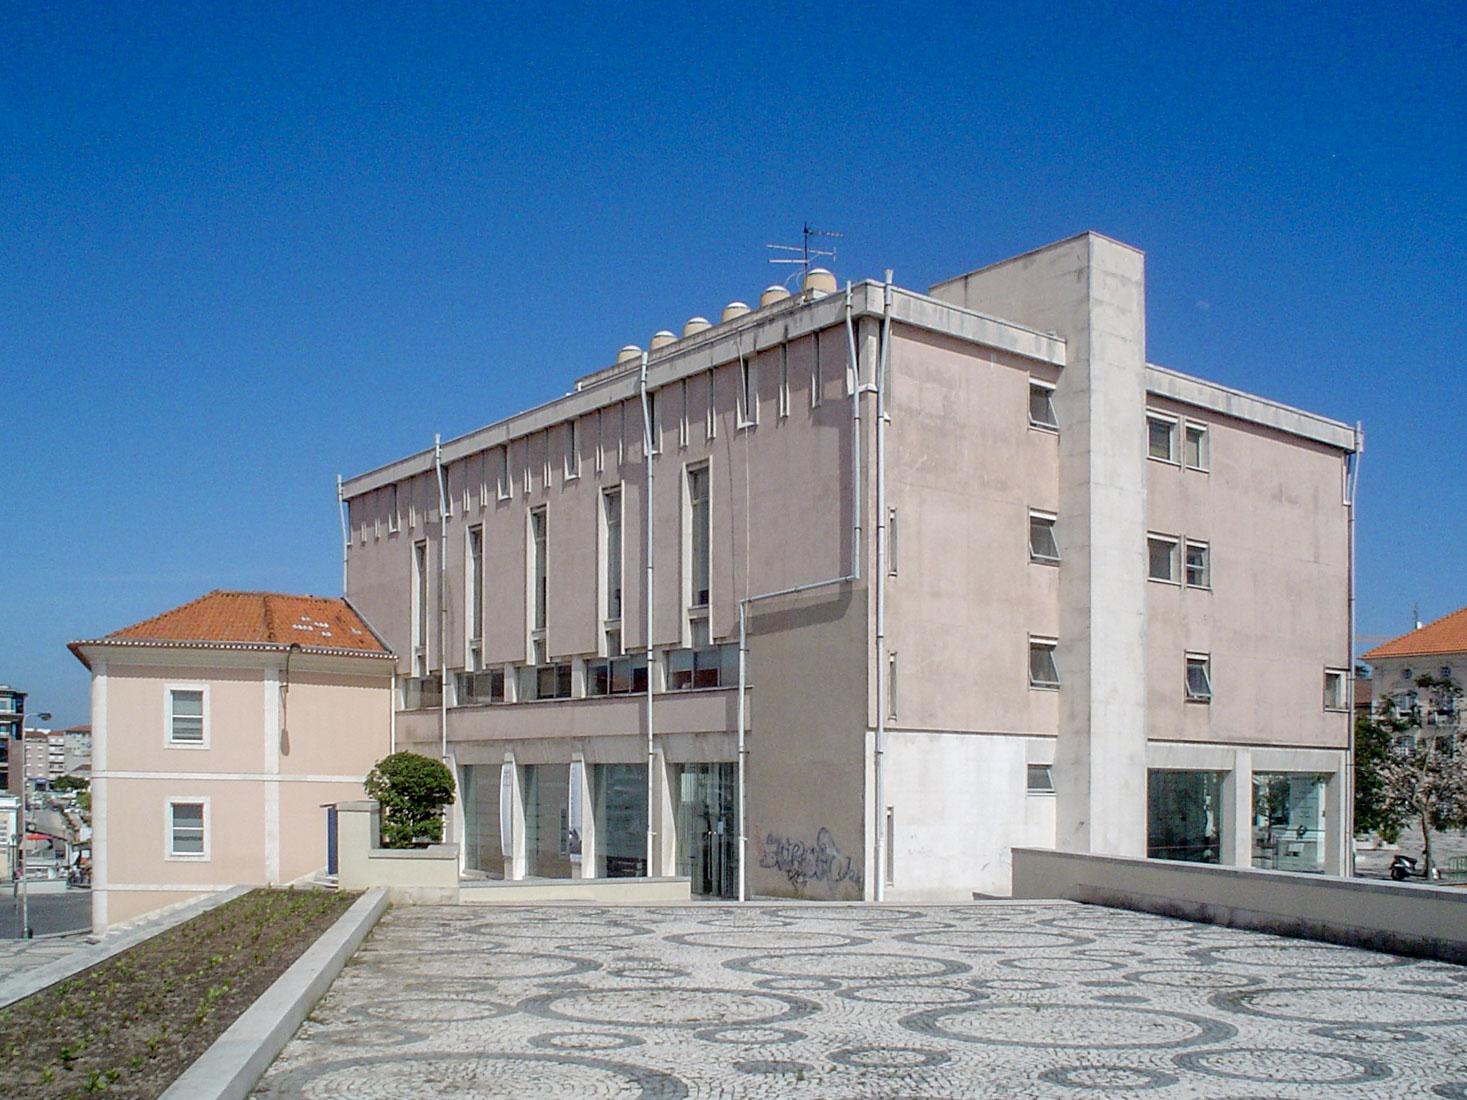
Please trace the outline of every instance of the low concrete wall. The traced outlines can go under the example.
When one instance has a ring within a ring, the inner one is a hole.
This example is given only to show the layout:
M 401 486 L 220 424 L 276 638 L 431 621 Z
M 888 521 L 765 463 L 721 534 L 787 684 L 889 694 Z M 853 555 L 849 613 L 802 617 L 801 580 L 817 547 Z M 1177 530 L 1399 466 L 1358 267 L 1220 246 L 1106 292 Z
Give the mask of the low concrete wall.
M 553 902 L 584 902 L 622 904 L 665 904 L 691 901 L 690 878 L 633 878 L 499 881 L 462 884 L 458 897 L 463 904 L 520 905 Z
M 1013 848 L 1012 896 L 1016 899 L 1059 898 L 1389 952 L 1467 964 L 1467 893 L 1456 889 L 1411 883 L 1397 884 L 1289 872 Z
M 380 810 L 375 800 L 338 803 L 338 884 L 341 889 L 352 891 L 383 887 L 392 904 L 455 904 L 459 901 L 458 845 L 431 845 L 422 849 L 384 849 L 377 845 L 380 834 Z

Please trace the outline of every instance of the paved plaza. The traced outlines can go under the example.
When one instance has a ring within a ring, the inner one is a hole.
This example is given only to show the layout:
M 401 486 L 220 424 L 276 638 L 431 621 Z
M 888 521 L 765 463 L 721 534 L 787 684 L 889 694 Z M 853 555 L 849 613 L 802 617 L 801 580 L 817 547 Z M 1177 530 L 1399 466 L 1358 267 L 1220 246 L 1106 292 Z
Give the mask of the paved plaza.
M 1467 968 L 1063 902 L 985 902 L 962 906 L 706 905 L 651 908 L 395 908 L 390 910 L 256 1089 L 256 1097 L 354 1098 L 747 1098 L 1230 1097 L 1467 1097 Z

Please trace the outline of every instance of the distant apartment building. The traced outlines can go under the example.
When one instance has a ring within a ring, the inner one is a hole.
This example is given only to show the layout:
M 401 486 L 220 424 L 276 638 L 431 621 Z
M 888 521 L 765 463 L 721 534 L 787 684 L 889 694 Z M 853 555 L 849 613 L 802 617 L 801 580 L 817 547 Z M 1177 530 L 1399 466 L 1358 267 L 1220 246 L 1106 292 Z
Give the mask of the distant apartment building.
M 89 776 L 91 763 L 92 745 L 91 726 L 83 725 L 68 728 L 62 731 L 62 744 L 63 774 L 85 778 Z
M 687 874 L 697 895 L 941 900 L 1009 892 L 1010 848 L 1019 846 L 1340 872 L 1348 838 L 1350 474 L 1360 438 L 1349 426 L 1147 362 L 1144 257 L 1126 245 L 1088 233 L 916 292 L 871 280 L 841 289 L 829 272 L 811 270 L 796 294 L 771 286 L 754 309 L 735 301 L 714 324 L 699 317 L 580 379 L 566 396 L 344 482 L 348 596 L 398 653 L 397 744 L 450 761 L 462 784 L 455 825 L 468 872 L 510 878 Z M 1282 846 L 1276 821 L 1301 822 Z
M 0 766 L 4 769 L 5 777 L 2 789 L 16 792 L 20 791 L 20 778 L 24 773 L 24 750 L 19 744 L 24 726 L 26 693 L 0 684 Z M 12 757 L 22 763 L 12 782 L 10 764 Z
M 390 752 L 393 654 L 345 600 L 269 593 L 216 591 L 170 611 L 98 638 L 70 643 L 70 649 L 91 671 L 93 923 L 94 931 L 191 897 L 240 884 L 284 884 L 326 868 L 326 803 L 362 797 L 362 780 L 375 762 Z
M 49 781 L 52 775 L 52 731 L 45 729 L 28 730 L 24 742 L 24 776 L 29 781 Z M 56 764 L 59 768 L 62 762 L 61 747 L 58 743 Z
M 1412 728 L 1402 733 L 1403 747 L 1408 747 L 1423 739 L 1429 739 L 1444 752 L 1455 752 L 1457 739 L 1467 731 L 1464 701 L 1448 685 L 1462 688 L 1467 677 L 1467 606 L 1367 651 L 1361 658 L 1370 664 L 1374 713 L 1386 712 L 1410 722 Z

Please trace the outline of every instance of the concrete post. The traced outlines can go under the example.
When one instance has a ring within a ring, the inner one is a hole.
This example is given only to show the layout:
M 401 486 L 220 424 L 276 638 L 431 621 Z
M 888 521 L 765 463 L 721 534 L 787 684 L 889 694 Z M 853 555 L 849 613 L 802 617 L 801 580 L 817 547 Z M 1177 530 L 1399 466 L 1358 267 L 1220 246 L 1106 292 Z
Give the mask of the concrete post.
M 1225 865 L 1243 867 L 1252 866 L 1252 752 L 1246 748 L 1235 749 L 1233 768 L 1223 776 L 1222 798 L 1224 817 L 1221 825 L 1222 841 L 1221 862 Z

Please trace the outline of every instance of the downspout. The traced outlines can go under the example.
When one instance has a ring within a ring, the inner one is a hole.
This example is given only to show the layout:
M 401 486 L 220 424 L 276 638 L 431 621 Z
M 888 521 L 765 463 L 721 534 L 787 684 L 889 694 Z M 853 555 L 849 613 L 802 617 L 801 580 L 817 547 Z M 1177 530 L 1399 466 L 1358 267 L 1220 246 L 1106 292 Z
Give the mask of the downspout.
M 445 481 L 445 472 L 442 462 L 440 435 L 435 434 L 434 461 L 438 484 L 440 504 L 438 592 L 438 646 L 440 685 L 440 758 L 444 763 L 448 763 L 447 742 L 446 624 L 447 620 L 446 577 L 446 531 L 448 515 L 448 498 Z
M 1348 549 L 1347 560 L 1348 578 L 1347 641 L 1349 688 L 1348 754 L 1342 784 L 1342 818 L 1345 825 L 1343 870 L 1345 875 L 1353 877 L 1355 870 L 1354 834 L 1355 830 L 1354 807 L 1356 738 L 1355 638 L 1356 632 L 1356 522 L 1357 494 L 1360 464 L 1363 453 L 1363 430 L 1358 420 L 1354 430 L 1354 450 L 1347 458 L 1347 539 Z
M 885 897 L 886 863 L 891 854 L 886 850 L 886 810 L 883 767 L 885 746 L 888 674 L 885 633 L 887 518 L 885 474 L 885 435 L 888 418 L 885 402 L 885 387 L 890 360 L 892 301 L 892 271 L 888 269 L 885 274 L 880 358 L 876 373 L 875 450 L 876 474 L 876 609 L 876 700 L 877 706 L 874 754 L 874 786 L 877 812 L 875 823 L 875 901 L 883 901 Z
M 655 739 L 653 717 L 654 686 L 653 649 L 653 599 L 654 565 L 653 542 L 653 491 L 654 481 L 652 444 L 653 438 L 648 390 L 648 351 L 641 352 L 639 384 L 639 393 L 644 425 L 645 497 L 645 573 L 644 592 L 645 614 L 645 648 L 647 661 L 645 710 L 647 769 L 647 812 L 646 875 L 654 878 L 657 832 L 655 824 L 656 795 L 655 770 Z
M 852 530 L 851 569 L 843 576 L 743 598 L 739 602 L 738 683 L 737 697 L 738 871 L 738 901 L 747 901 L 747 810 L 746 783 L 748 751 L 746 731 L 747 657 L 747 621 L 749 605 L 762 600 L 798 594 L 838 584 L 859 582 L 861 572 L 861 549 L 860 470 L 861 420 L 859 398 L 861 390 L 852 316 L 851 286 L 848 281 L 846 297 L 846 322 L 853 387 L 852 414 L 852 512 L 854 519 Z
M 343 596 L 347 595 L 348 589 L 348 569 L 350 534 L 347 519 L 347 504 L 343 497 L 343 480 L 339 474 L 336 479 L 337 487 L 338 510 L 342 536 L 342 586 Z

